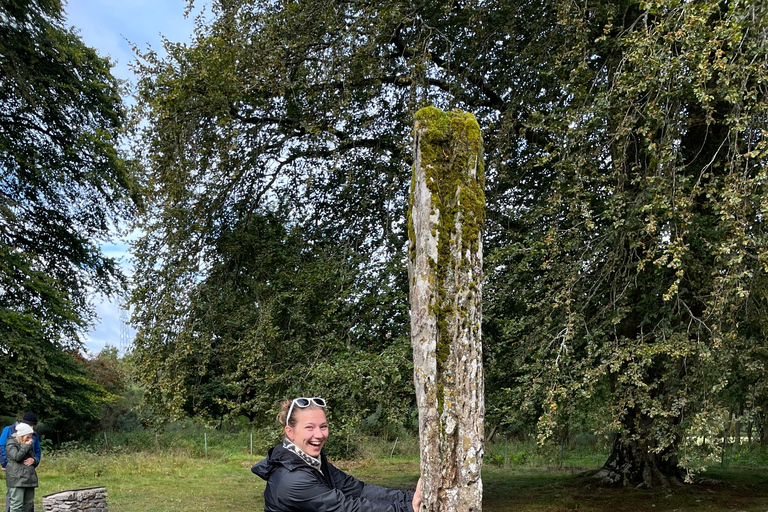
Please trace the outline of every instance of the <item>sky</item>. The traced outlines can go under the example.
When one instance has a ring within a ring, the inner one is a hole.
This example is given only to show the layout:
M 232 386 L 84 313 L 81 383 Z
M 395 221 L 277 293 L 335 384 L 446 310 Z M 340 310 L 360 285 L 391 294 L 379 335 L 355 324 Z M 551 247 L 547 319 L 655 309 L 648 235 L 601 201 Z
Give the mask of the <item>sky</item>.
M 69 0 L 65 7 L 66 15 L 65 25 L 76 27 L 86 45 L 96 49 L 101 56 L 108 57 L 114 62 L 113 75 L 118 78 L 128 80 L 133 86 L 136 80 L 128 65 L 134 60 L 131 42 L 143 51 L 150 47 L 162 55 L 162 36 L 174 42 L 188 42 L 194 29 L 193 14 L 188 18 L 183 17 L 187 0 Z M 94 301 L 99 318 L 95 326 L 85 337 L 85 348 L 89 354 L 95 355 L 107 344 L 121 349 L 121 328 L 120 309 L 117 304 L 102 297 L 96 297 Z M 116 240 L 113 244 L 102 246 L 104 253 L 119 260 L 126 271 L 130 275 L 130 265 L 127 243 L 123 240 Z M 205 2 L 197 0 L 195 14 L 205 8 Z M 132 339 L 133 331 L 128 328 L 128 337 Z

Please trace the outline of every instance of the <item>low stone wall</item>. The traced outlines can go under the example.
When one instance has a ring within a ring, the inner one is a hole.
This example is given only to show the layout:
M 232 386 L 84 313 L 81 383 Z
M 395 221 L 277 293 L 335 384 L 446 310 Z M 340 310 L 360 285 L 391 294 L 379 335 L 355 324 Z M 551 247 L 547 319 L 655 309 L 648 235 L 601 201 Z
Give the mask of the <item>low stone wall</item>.
M 107 501 L 108 494 L 105 487 L 95 487 L 83 489 L 70 490 L 44 496 L 42 502 L 44 511 L 49 512 L 108 512 Z

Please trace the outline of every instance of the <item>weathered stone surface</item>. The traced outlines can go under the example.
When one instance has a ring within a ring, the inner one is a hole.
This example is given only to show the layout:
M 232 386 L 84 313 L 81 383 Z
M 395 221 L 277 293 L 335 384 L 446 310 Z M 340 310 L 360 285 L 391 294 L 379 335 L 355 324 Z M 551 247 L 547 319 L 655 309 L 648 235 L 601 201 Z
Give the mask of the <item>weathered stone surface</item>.
M 107 505 L 108 494 L 105 487 L 94 487 L 85 489 L 61 491 L 61 492 L 43 496 L 43 509 L 47 512 L 104 512 L 108 510 L 108 503 Z
M 482 249 L 485 204 L 481 138 L 478 124 L 472 115 L 457 111 L 448 113 L 430 107 L 417 112 L 414 133 L 414 164 L 409 205 L 409 272 L 411 311 L 411 336 L 414 358 L 414 379 L 419 410 L 422 488 L 422 511 L 435 512 L 459 511 L 474 512 L 481 511 L 484 397 L 481 341 Z

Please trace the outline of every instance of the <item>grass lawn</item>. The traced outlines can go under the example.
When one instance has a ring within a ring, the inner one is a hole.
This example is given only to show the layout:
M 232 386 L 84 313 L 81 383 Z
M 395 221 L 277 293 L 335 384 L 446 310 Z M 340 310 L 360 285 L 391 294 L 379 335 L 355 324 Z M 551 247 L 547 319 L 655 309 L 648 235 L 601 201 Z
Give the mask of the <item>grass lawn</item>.
M 263 482 L 249 471 L 250 465 L 258 459 L 239 454 L 208 460 L 181 455 L 153 455 L 145 453 L 96 455 L 85 452 L 49 456 L 39 470 L 41 485 L 36 494 L 37 510 L 42 510 L 41 501 L 43 495 L 63 490 L 104 485 L 109 493 L 110 512 L 231 511 L 263 511 Z M 712 470 L 705 475 L 722 483 L 709 485 L 694 485 L 670 489 L 618 489 L 597 487 L 574 471 L 526 467 L 502 468 L 485 465 L 483 510 L 490 512 L 561 512 L 574 511 L 627 512 L 666 511 L 727 512 L 768 510 L 768 469 L 750 469 Z M 411 458 L 338 462 L 339 468 L 367 482 L 390 487 L 414 489 L 418 474 L 418 462 Z
M 193 512 L 216 511 L 263 511 L 263 482 L 250 472 L 250 461 L 229 459 L 215 460 L 196 459 L 169 455 L 164 457 L 139 453 L 127 455 L 109 455 L 101 457 L 83 453 L 83 461 L 66 461 L 56 460 L 47 468 L 43 464 L 39 470 L 40 486 L 36 495 L 36 502 L 42 502 L 42 496 L 63 490 L 97 486 L 106 486 L 109 496 L 109 512 L 160 512 L 183 511 Z

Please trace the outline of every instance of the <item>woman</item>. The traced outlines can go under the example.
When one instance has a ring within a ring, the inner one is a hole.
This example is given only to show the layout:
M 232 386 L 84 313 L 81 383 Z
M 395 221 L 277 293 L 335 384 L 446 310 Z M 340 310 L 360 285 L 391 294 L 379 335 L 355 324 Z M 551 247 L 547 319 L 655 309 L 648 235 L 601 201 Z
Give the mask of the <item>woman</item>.
M 412 512 L 420 506 L 420 479 L 415 492 L 394 490 L 364 483 L 341 471 L 327 461 L 323 448 L 329 435 L 325 412 L 326 402 L 321 398 L 300 398 L 283 402 L 278 419 L 284 426 L 285 438 L 282 444 L 270 449 L 267 457 L 252 467 L 252 472 L 268 482 L 264 491 L 265 512 L 291 512 L 332 510 L 342 512 Z
M 35 456 L 33 444 L 33 428 L 25 423 L 18 423 L 15 432 L 8 440 L 6 446 L 6 454 L 8 461 L 6 469 L 6 483 L 10 499 L 10 512 L 33 512 L 34 490 L 39 485 L 35 467 L 39 461 Z

